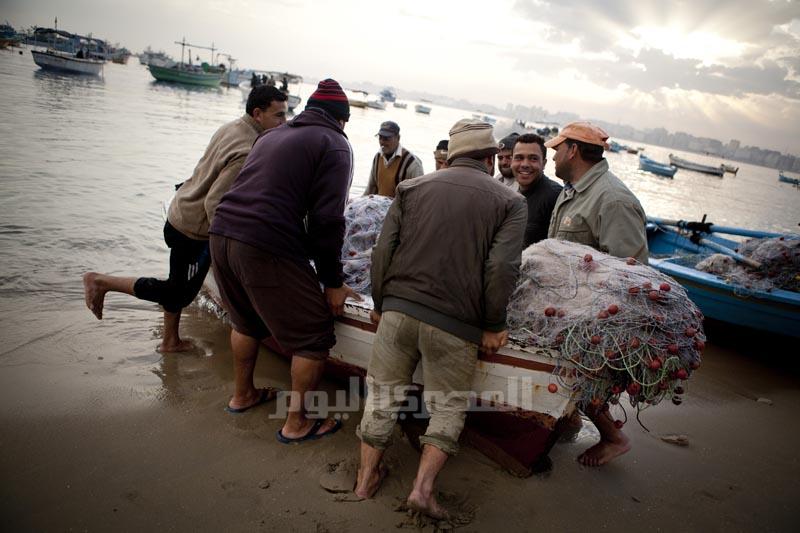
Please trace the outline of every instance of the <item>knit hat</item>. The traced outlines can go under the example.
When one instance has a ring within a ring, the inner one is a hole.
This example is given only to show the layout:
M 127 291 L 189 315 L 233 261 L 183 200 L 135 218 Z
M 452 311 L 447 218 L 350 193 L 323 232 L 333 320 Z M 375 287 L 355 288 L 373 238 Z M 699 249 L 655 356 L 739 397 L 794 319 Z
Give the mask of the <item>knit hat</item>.
M 350 110 L 348 98 L 342 89 L 339 83 L 330 78 L 320 81 L 316 90 L 307 100 L 306 109 L 313 108 L 320 108 L 327 112 L 336 120 L 348 121 L 350 116 Z
M 448 161 L 452 160 L 459 156 L 476 152 L 484 152 L 490 155 L 498 153 L 497 143 L 493 137 L 493 129 L 491 125 L 480 120 L 474 119 L 461 119 L 449 130 Z
M 520 135 L 516 132 L 512 132 L 512 133 L 508 135 L 499 141 L 498 146 L 499 150 L 512 150 L 517 141 L 517 140 Z

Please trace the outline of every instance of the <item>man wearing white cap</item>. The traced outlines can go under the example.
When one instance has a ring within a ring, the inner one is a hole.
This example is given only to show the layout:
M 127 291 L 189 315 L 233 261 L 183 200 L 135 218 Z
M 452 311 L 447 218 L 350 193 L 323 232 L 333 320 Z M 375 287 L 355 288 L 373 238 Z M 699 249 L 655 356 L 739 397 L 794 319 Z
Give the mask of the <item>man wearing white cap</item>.
M 426 407 L 431 416 L 428 429 L 420 439 L 423 449 L 417 476 L 407 502 L 409 507 L 439 519 L 448 515 L 434 497 L 433 485 L 448 456 L 457 453 L 479 348 L 490 355 L 507 342 L 506 307 L 518 277 L 527 212 L 524 198 L 492 177 L 497 146 L 489 123 L 465 118 L 451 128 L 448 149 L 449 167 L 398 185 L 396 197 L 388 212 L 380 236 L 372 254 L 372 295 L 374 303 L 373 320 L 379 323 L 367 375 L 368 396 L 359 429 L 361 441 L 361 464 L 355 493 L 367 499 L 377 491 L 383 476 L 381 458 L 389 443 L 396 417 L 418 363 L 422 365 Z
M 608 136 L 602 129 L 588 122 L 574 122 L 565 126 L 558 136 L 545 143 L 546 148 L 554 148 L 555 174 L 566 183 L 557 200 L 551 218 L 547 237 L 585 244 L 616 257 L 633 257 L 646 264 L 649 257 L 645 230 L 646 218 L 640 203 L 630 190 L 609 169 L 608 163 L 603 154 Z M 591 404 L 581 407 L 598 429 L 602 440 L 578 456 L 578 461 L 585 466 L 600 466 L 629 451 L 630 443 L 626 435 L 613 423 L 607 402 L 598 407 Z

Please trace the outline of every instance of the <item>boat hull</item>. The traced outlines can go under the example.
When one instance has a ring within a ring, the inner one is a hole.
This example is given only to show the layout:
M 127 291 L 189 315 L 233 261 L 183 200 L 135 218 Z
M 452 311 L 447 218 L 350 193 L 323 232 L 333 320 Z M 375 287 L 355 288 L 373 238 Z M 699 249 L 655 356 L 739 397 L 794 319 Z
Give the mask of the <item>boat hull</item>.
M 555 382 L 554 372 L 558 372 L 560 381 L 568 386 L 559 388 L 567 392 L 574 377 L 574 370 L 570 365 L 557 367 L 552 351 L 508 345 L 494 355 L 480 354 L 473 380 L 472 390 L 474 394 L 473 405 L 467 416 L 463 438 L 496 462 L 520 475 L 530 475 L 536 463 L 546 456 L 557 438 L 562 427 L 575 411 L 574 400 L 570 392 L 550 393 L 547 386 Z M 377 327 L 369 319 L 370 305 L 347 302 L 344 316 L 337 318 L 335 325 L 336 342 L 326 363 L 326 375 L 338 379 L 365 378 Z M 219 294 L 213 275 L 209 275 L 204 286 L 207 297 L 220 306 Z M 272 350 L 285 357 L 290 357 L 272 338 L 264 342 Z M 421 364 L 415 371 L 412 380 L 420 392 L 423 380 Z
M 421 105 L 416 105 L 414 110 L 418 113 L 429 115 L 431 111 L 431 108 L 427 106 Z
M 96 76 L 100 76 L 102 72 L 104 62 L 100 60 L 76 58 L 66 54 L 43 51 L 31 50 L 34 62 L 42 69 L 71 73 Z
M 680 259 L 695 254 L 709 255 L 715 251 L 700 245 L 696 245 L 683 236 L 659 230 L 654 224 L 648 224 L 648 244 L 650 252 L 649 265 L 677 280 L 687 291 L 688 295 L 706 316 L 722 322 L 791 337 L 800 337 L 800 294 L 784 290 L 756 291 L 730 285 L 718 276 L 697 270 Z M 727 247 L 735 247 L 736 243 L 720 237 L 703 236 Z
M 640 156 L 639 161 L 639 169 L 646 171 L 662 176 L 672 178 L 677 171 L 676 167 L 659 163 L 643 156 Z
M 676 167 L 712 175 L 722 178 L 725 172 L 722 166 L 716 167 L 692 162 L 669 154 L 670 164 Z
M 148 67 L 152 76 L 158 81 L 183 84 L 192 85 L 214 87 L 219 86 L 222 77 L 222 73 L 205 72 L 196 72 L 165 67 L 149 64 Z
M 782 182 L 791 184 L 796 186 L 800 185 L 800 179 L 787 176 L 782 173 L 779 173 L 779 181 Z

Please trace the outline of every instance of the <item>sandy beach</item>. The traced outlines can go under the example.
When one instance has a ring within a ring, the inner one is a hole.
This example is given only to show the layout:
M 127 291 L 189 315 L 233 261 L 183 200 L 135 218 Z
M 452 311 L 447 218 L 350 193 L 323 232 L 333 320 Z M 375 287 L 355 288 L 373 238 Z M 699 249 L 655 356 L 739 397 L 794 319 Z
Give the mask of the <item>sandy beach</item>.
M 233 386 L 227 326 L 208 311 L 193 305 L 187 313 L 183 331 L 201 347 L 196 353 L 161 355 L 154 351 L 160 318 L 152 312 L 150 338 L 141 329 L 109 335 L 111 329 L 130 326 L 124 298 L 110 296 L 108 318 L 91 328 L 92 314 L 77 305 L 37 318 L 60 320 L 59 333 L 21 343 L 6 338 L 0 375 L 2 514 L 6 531 L 189 531 L 390 531 L 400 527 L 433 531 L 436 523 L 418 521 L 397 509 L 413 483 L 418 455 L 398 430 L 395 444 L 386 455 L 390 473 L 374 501 L 351 502 L 345 493 L 330 493 L 321 486 L 344 486 L 352 480 L 358 444 L 353 417 L 336 436 L 295 446 L 280 445 L 273 436 L 282 423 L 268 417 L 276 405 L 266 405 L 237 416 L 222 410 Z M 604 468 L 586 469 L 574 457 L 598 436 L 588 423 L 574 442 L 556 444 L 551 453 L 552 471 L 523 480 L 506 473 L 470 446 L 446 465 L 439 487 L 443 500 L 463 517 L 462 531 L 596 530 L 743 531 L 791 531 L 800 517 L 796 504 L 800 488 L 800 465 L 796 452 L 800 439 L 800 388 L 788 348 L 742 337 L 722 345 L 710 341 L 703 366 L 692 378 L 682 406 L 660 405 L 641 414 L 650 434 L 632 420 L 625 426 L 634 446 L 631 452 Z M 288 363 L 263 349 L 257 368 L 257 385 L 288 387 Z M 683 447 L 661 441 L 660 435 L 686 434 L 690 445 Z M 69 333 L 72 327 L 85 331 L 79 341 Z M 325 381 L 324 388 L 332 395 L 339 384 Z M 16 320 L 6 311 L 2 319 L 8 325 Z M 721 329 L 711 334 L 734 334 Z

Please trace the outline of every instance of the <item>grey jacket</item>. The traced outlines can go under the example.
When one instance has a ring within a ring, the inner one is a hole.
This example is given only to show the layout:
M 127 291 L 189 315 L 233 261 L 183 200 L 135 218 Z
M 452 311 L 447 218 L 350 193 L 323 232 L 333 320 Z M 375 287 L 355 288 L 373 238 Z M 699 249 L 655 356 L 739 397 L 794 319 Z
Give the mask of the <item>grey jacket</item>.
M 449 168 L 399 183 L 396 196 L 388 212 L 378 241 L 372 252 L 372 294 L 376 312 L 399 311 L 471 342 L 480 343 L 483 330 L 496 332 L 506 329 L 506 308 L 518 277 L 527 213 L 525 198 L 488 175 L 482 162 L 458 157 Z

